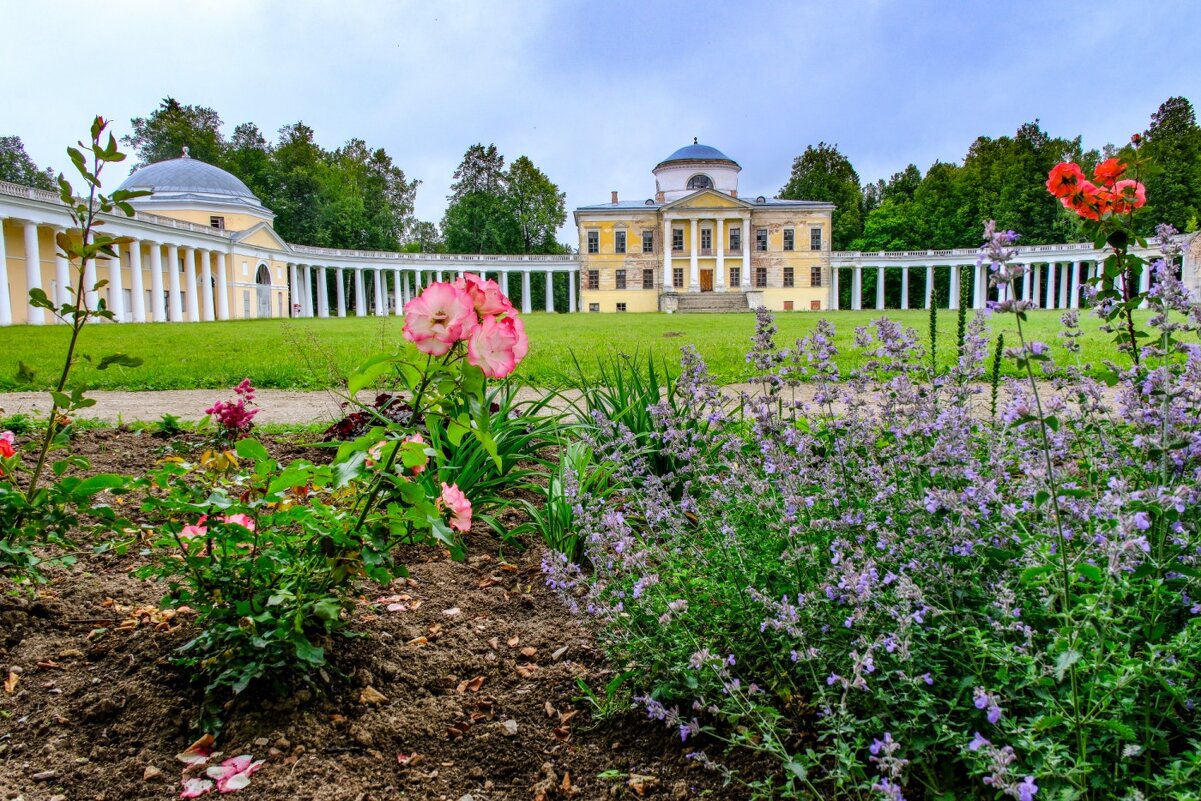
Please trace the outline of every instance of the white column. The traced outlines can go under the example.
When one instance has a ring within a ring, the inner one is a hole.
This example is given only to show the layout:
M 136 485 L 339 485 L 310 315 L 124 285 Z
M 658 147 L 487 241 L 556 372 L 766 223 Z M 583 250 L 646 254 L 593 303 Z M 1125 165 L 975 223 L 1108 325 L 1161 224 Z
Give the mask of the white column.
M 1067 263 L 1065 264 L 1060 276 L 1060 283 L 1057 308 L 1062 309 L 1068 308 L 1068 282 L 1069 276 Z
M 170 316 L 170 322 L 182 322 L 184 318 L 182 307 L 179 250 L 178 246 L 172 244 L 167 247 L 168 262 L 167 267 Z
M 953 264 L 950 267 L 949 292 L 949 309 L 956 310 L 960 308 L 961 284 L 961 269 L 959 265 Z
M 1055 291 L 1057 283 L 1057 266 L 1055 262 L 1048 262 L 1047 267 L 1047 276 L 1044 309 L 1055 309 Z
M 665 217 L 663 224 L 662 246 L 663 256 L 662 292 L 666 292 L 673 291 L 672 248 L 672 227 L 670 218 Z
M 726 247 L 724 219 L 719 217 L 715 221 L 713 236 L 716 249 L 716 265 L 714 281 L 714 291 L 724 291 L 726 287 L 725 264 L 724 259 Z
M 553 280 L 553 273 L 550 271 L 546 271 L 545 302 L 545 310 L 548 312 L 554 312 Z
M 840 268 L 831 264 L 830 275 L 831 298 L 828 305 L 830 310 L 839 310 L 840 306 Z
M 151 314 L 150 319 L 155 322 L 165 322 L 169 319 L 166 312 L 163 282 L 163 267 L 161 247 L 160 243 L 154 242 L 148 242 L 150 259 L 151 287 Z
M 436 281 L 440 283 L 443 282 L 443 271 L 439 269 L 436 273 Z
M 130 258 L 131 298 L 131 313 L 133 322 L 146 322 L 145 296 L 141 252 L 141 240 L 134 240 L 128 247 Z
M 885 307 L 885 267 L 880 265 L 877 269 L 876 304 L 876 310 L 883 310 Z
M 197 293 L 196 254 L 194 249 L 186 246 L 183 251 L 185 274 L 187 318 L 189 322 L 198 322 L 200 318 L 199 306 Z
M 40 249 L 38 235 L 38 225 L 33 222 L 25 222 L 24 227 L 24 240 L 26 264 L 26 285 L 27 295 L 29 290 L 41 288 L 41 276 Z M 34 325 L 42 325 L 45 319 L 44 310 L 27 304 L 27 323 Z
M 1033 264 L 1032 271 L 1032 280 L 1031 287 L 1028 299 L 1034 304 L 1035 308 L 1041 308 L 1042 264 Z
M 935 267 L 929 264 L 926 268 L 924 295 L 924 304 L 923 308 L 929 310 L 934 304 Z
M 576 285 L 578 277 L 578 272 L 567 272 L 568 284 L 568 312 L 571 313 L 578 311 L 576 297 Z
M 699 292 L 699 254 L 698 221 L 695 217 L 690 220 L 690 238 L 689 261 L 690 268 L 688 292 Z
M 383 288 L 383 283 L 382 270 L 374 268 L 373 273 L 374 307 L 376 316 L 383 316 L 385 312 L 385 298 Z
M 73 304 L 69 259 L 63 254 L 56 244 L 55 253 L 55 270 L 57 290 L 55 301 L 60 307 L 66 304 Z M 65 233 L 65 229 L 61 228 L 54 229 L 56 243 L 58 234 Z M 0 259 L 3 259 L 2 243 L 0 245 Z M 2 231 L 0 231 L 0 238 L 2 238 Z
M 114 258 L 109 260 L 109 301 L 108 306 L 114 317 L 114 321 L 121 322 L 125 321 L 122 271 L 121 250 L 119 245 L 113 245 Z
M 403 307 L 405 302 L 404 279 L 402 272 L 399 270 L 393 270 L 393 281 L 394 315 L 398 316 L 403 314 Z
M 509 272 L 507 270 L 500 273 L 500 285 L 502 293 L 507 297 L 508 297 L 510 293 Z
M 852 270 L 852 310 L 861 310 L 862 306 L 862 269 L 861 265 L 853 265 Z
M 1027 270 L 1023 273 L 1021 281 L 1021 299 L 1024 301 L 1030 301 L 1031 283 L 1031 277 L 1032 265 L 1027 265 Z
M 346 292 L 344 271 L 342 267 L 335 268 L 336 287 L 337 316 L 343 318 L 347 316 L 346 301 Z
M 293 263 L 288 263 L 288 270 L 290 293 L 290 304 L 289 312 L 290 316 L 299 316 L 299 312 L 296 308 L 301 305 L 300 294 L 299 269 L 297 264 Z
M 0 217 L 0 326 L 7 326 L 12 325 L 13 319 L 8 274 L 8 265 L 3 227 L 4 218 Z
M 974 277 L 974 290 L 973 294 L 974 298 L 973 308 L 977 309 L 981 309 L 985 307 L 988 299 L 987 274 L 987 269 L 985 265 L 981 264 L 976 266 Z
M 216 252 L 216 282 L 217 304 L 217 316 L 219 320 L 227 320 L 230 318 L 227 271 L 232 268 L 232 254 Z
M 908 266 L 902 266 L 902 273 L 900 309 L 907 310 L 909 306 L 908 296 L 909 292 L 909 270 Z
M 1150 263 L 1142 265 L 1141 272 L 1139 276 L 1138 291 L 1141 294 L 1147 293 L 1151 285 L 1151 272 Z M 1148 302 L 1145 297 L 1139 304 L 1139 308 L 1148 308 Z
M 1083 265 L 1081 262 L 1072 261 L 1072 266 L 1071 285 L 1070 290 L 1069 307 L 1073 309 L 1079 308 L 1080 292 L 1080 272 Z
M 366 300 L 363 269 L 357 267 L 354 271 L 355 285 L 355 310 L 356 316 L 362 317 L 367 316 Z
M 318 315 L 322 318 L 329 318 L 328 280 L 327 271 L 326 266 L 317 266 L 316 271 L 317 287 Z
M 527 314 L 531 312 L 532 306 L 531 300 L 530 273 L 528 270 L 523 270 L 521 274 L 522 298 L 522 313 Z
M 308 263 L 303 266 L 303 292 L 305 316 L 310 318 L 315 316 L 315 310 L 313 301 L 314 267 Z
M 414 280 L 415 291 L 418 296 L 423 288 L 423 271 L 419 270 L 415 273 Z
M 741 288 L 748 291 L 751 287 L 751 268 L 750 245 L 752 235 L 751 222 L 751 218 L 747 216 L 742 218 L 741 222 L 742 228 L 741 234 L 742 256 L 742 265 L 740 279 Z
M 212 286 L 211 251 L 200 249 L 198 253 L 201 266 L 200 275 L 200 286 L 203 320 L 211 322 L 215 319 L 212 292 Z

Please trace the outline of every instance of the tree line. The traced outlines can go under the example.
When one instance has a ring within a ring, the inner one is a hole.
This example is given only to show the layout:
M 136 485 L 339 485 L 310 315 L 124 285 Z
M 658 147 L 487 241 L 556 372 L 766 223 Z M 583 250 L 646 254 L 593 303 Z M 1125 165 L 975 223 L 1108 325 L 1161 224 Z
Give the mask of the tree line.
M 923 174 L 913 163 L 887 179 L 863 184 L 850 161 L 835 146 L 824 142 L 808 147 L 794 162 L 790 178 L 779 194 L 782 198 L 833 201 L 833 249 L 886 250 L 967 248 L 980 244 L 983 220 L 996 219 L 999 227 L 1019 231 L 1023 244 L 1085 241 L 1079 218 L 1046 192 L 1048 170 L 1060 161 L 1075 161 L 1089 173 L 1098 162 L 1113 155 L 1142 162 L 1139 178 L 1146 185 L 1147 208 L 1142 217 L 1145 235 L 1159 222 L 1169 222 L 1182 232 L 1196 230 L 1201 220 L 1201 134 L 1191 102 L 1183 97 L 1171 97 L 1161 105 L 1136 143 L 1085 150 L 1079 136 L 1069 139 L 1047 135 L 1037 120 L 1022 125 L 1013 136 L 979 137 L 972 143 L 961 163 L 936 162 Z

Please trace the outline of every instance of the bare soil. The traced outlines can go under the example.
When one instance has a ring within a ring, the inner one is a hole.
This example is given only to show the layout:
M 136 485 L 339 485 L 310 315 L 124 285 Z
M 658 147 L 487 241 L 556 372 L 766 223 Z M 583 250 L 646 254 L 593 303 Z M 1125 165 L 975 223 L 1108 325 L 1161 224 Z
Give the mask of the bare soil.
M 229 705 L 217 748 L 228 756 L 246 753 L 268 761 L 236 798 L 346 800 L 441 799 L 473 801 L 629 798 L 745 798 L 684 756 L 697 748 L 633 709 L 597 721 L 577 686 L 578 679 L 602 688 L 618 667 L 606 662 L 591 631 L 542 585 L 539 548 L 518 549 L 477 528 L 469 539 L 469 558 L 461 564 L 432 549 L 412 548 L 403 554 L 412 576 L 400 586 L 366 588 L 353 623 L 360 636 L 334 645 L 329 682 L 315 689 L 300 686 L 279 697 L 249 690 Z M 147 607 L 157 607 L 161 588 L 130 575 L 143 560 L 133 548 L 126 555 L 85 553 L 73 567 L 57 568 L 36 596 L 0 595 L 0 677 L 19 676 L 11 693 L 0 690 L 0 800 L 46 801 L 178 798 L 182 765 L 174 758 L 200 734 L 191 726 L 200 701 L 196 688 L 171 661 L 175 650 L 197 633 L 185 615 L 157 626 Z M 76 449 L 93 461 L 93 471 L 145 472 L 161 457 L 164 441 L 123 429 L 81 433 Z M 401 592 L 421 601 L 418 608 L 392 614 L 372 602 L 377 596 Z M 297 443 L 277 439 L 269 444 L 277 457 L 290 458 L 303 452 Z

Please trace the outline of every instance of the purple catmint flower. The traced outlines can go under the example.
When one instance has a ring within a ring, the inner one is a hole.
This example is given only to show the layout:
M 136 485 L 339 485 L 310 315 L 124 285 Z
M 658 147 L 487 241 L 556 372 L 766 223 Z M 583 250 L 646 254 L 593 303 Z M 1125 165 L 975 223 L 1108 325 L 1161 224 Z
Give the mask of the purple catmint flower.
M 969 750 L 974 752 L 985 746 L 991 745 L 991 742 L 985 738 L 977 731 L 968 745 Z
M 1033 801 L 1034 797 L 1037 793 L 1039 789 L 1032 776 L 1026 776 L 1022 782 L 1015 786 L 1015 790 L 1017 795 L 1018 801 Z

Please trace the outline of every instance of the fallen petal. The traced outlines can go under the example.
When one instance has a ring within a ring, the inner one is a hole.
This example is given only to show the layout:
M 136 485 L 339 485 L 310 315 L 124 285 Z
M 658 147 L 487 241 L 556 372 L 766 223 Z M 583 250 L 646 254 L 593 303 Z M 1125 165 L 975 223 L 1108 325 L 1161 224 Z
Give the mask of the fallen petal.
M 213 782 L 207 779 L 197 778 L 193 778 L 183 781 L 183 790 L 180 796 L 182 798 L 195 798 L 210 792 L 213 788 Z
M 212 734 L 205 734 L 185 750 L 176 756 L 176 759 L 186 764 L 203 764 L 207 762 L 211 754 L 215 739 Z

